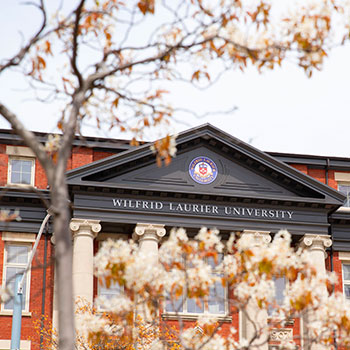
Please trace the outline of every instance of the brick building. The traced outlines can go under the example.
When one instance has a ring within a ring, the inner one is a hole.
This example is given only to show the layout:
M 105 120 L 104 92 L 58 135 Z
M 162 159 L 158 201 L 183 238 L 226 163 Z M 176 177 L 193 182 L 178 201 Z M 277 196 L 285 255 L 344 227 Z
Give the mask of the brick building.
M 158 168 L 148 143 L 132 149 L 126 141 L 88 137 L 75 140 L 67 174 L 72 206 L 72 220 L 70 225 L 74 239 L 73 276 L 76 295 L 91 301 L 96 294 L 116 292 L 99 286 L 92 276 L 92 257 L 100 242 L 108 237 L 137 237 L 141 242 L 160 241 L 172 227 L 185 227 L 191 236 L 202 226 L 218 228 L 225 239 L 232 230 L 247 234 L 258 231 L 262 235 L 271 236 L 280 229 L 287 229 L 292 233 L 294 246 L 301 245 L 312 252 L 317 269 L 335 270 L 339 276 L 339 283 L 334 287 L 350 299 L 350 158 L 327 157 L 263 152 L 209 125 L 204 125 L 180 134 L 177 140 L 177 156 L 168 167 Z M 19 210 L 21 221 L 2 222 L 0 244 L 0 276 L 3 284 L 25 265 L 40 225 L 46 213 L 44 202 L 50 198 L 42 168 L 29 149 L 10 130 L 0 130 L 0 163 L 1 209 Z M 51 242 L 52 228 L 48 225 L 41 240 L 32 269 L 26 279 L 22 324 L 21 349 L 40 349 L 40 339 L 34 325 L 44 313 L 54 324 L 57 316 L 54 299 L 54 271 L 52 261 L 54 247 Z M 232 312 L 224 301 L 203 306 L 206 311 L 217 315 L 223 323 L 223 332 L 228 331 L 232 324 L 239 329 L 240 336 L 250 336 L 241 316 Z M 11 334 L 11 319 L 13 303 L 9 301 L 0 306 L 0 349 L 9 349 Z M 194 322 L 201 310 L 188 300 L 181 307 L 181 316 L 185 322 Z M 276 330 L 271 339 L 277 340 L 300 332 L 300 320 L 295 320 L 281 330 Z M 163 317 L 170 322 L 176 322 L 170 306 L 165 306 Z M 47 134 L 37 133 L 44 143 Z M 36 191 L 28 191 L 28 186 L 34 186 Z M 225 297 L 227 293 L 223 288 L 222 292 Z M 151 248 L 158 249 L 158 243 Z

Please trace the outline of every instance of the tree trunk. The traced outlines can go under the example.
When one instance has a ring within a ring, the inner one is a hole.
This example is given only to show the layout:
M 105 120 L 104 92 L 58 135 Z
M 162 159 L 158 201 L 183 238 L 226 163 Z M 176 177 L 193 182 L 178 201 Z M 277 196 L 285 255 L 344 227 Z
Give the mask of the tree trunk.
M 56 244 L 55 249 L 55 264 L 57 275 L 57 294 L 59 318 L 58 322 L 59 334 L 59 350 L 73 350 L 75 345 L 74 309 L 72 287 L 73 289 L 72 278 L 72 241 L 69 226 L 71 214 L 70 214 L 68 190 L 65 178 L 65 174 L 56 174 L 54 183 L 51 192 L 52 207 L 55 209 L 54 224 L 54 231 Z

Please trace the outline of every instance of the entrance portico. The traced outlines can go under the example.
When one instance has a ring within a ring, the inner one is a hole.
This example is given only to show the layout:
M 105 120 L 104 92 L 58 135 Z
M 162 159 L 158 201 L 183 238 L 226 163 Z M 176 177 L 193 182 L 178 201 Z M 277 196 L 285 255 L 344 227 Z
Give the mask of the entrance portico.
M 73 206 L 73 217 L 71 225 L 74 239 L 74 279 L 85 278 L 87 282 L 92 280 L 93 241 L 97 234 L 108 232 L 117 239 L 122 235 L 137 240 L 141 248 L 150 253 L 151 259 L 157 260 L 158 248 L 161 238 L 166 239 L 166 235 L 172 227 L 185 227 L 191 236 L 203 226 L 219 229 L 225 240 L 233 230 L 246 234 L 260 232 L 263 238 L 270 238 L 281 229 L 286 229 L 292 234 L 294 245 L 300 243 L 303 248 L 311 250 L 314 263 L 317 268 L 325 270 L 325 250 L 330 247 L 331 241 L 328 232 L 329 225 L 328 218 L 329 213 L 341 205 L 343 197 L 336 191 L 307 176 L 291 167 L 209 125 L 192 130 L 180 135 L 177 140 L 177 155 L 168 167 L 157 167 L 153 154 L 148 145 L 126 151 L 113 157 L 90 164 L 69 172 L 68 177 Z M 90 287 L 81 292 L 77 286 L 75 294 L 92 300 L 93 291 Z M 267 322 L 267 315 L 259 315 L 259 323 Z M 245 337 L 251 337 L 251 330 L 246 323 Z M 252 315 L 257 311 L 252 304 L 250 310 Z M 199 171 L 196 166 L 206 162 Z M 200 159 L 194 166 L 190 166 L 196 159 Z

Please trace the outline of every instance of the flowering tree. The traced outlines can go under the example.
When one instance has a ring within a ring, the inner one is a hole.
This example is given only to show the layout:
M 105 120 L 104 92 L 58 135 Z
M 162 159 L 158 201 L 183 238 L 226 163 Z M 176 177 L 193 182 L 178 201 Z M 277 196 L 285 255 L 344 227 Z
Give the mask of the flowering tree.
M 70 213 L 65 173 L 74 137 L 85 120 L 95 120 L 98 127 L 118 128 L 121 132 L 132 131 L 135 136 L 132 143 L 137 144 L 136 138 L 142 137 L 144 131 L 170 119 L 179 110 L 167 100 L 167 89 L 172 82 L 182 81 L 201 87 L 211 83 L 226 70 L 239 68 L 243 71 L 252 66 L 260 70 L 271 69 L 287 60 L 292 60 L 310 76 L 313 70 L 321 68 L 323 60 L 332 46 L 344 43 L 349 37 L 349 8 L 343 1 L 327 0 L 300 1 L 281 7 L 279 1 L 265 0 L 250 1 L 230 0 L 126 0 L 76 0 L 72 11 L 56 10 L 50 13 L 44 0 L 34 0 L 28 5 L 35 6 L 42 16 L 42 21 L 34 34 L 25 40 L 13 56 L 0 58 L 0 78 L 6 73 L 22 73 L 27 80 L 30 88 L 29 97 L 35 96 L 42 103 L 58 103 L 57 127 L 63 136 L 52 137 L 44 146 L 23 124 L 4 99 L 0 99 L 0 113 L 33 151 L 44 169 L 51 192 L 51 211 L 54 216 L 54 230 L 56 237 L 56 258 L 57 272 L 60 349 L 72 349 L 74 342 L 74 317 L 72 297 L 72 245 L 69 227 Z M 173 140 L 168 136 L 155 144 L 158 163 L 169 162 L 175 151 Z
M 190 240 L 183 229 L 172 230 L 169 239 L 164 242 L 159 251 L 159 262 L 149 263 L 154 258 L 141 251 L 133 242 L 108 240 L 104 243 L 95 258 L 96 274 L 102 284 L 118 283 L 125 291 L 111 300 L 98 296 L 96 304 L 108 310 L 108 316 L 90 313 L 81 315 L 79 329 L 90 339 L 108 341 L 112 336 L 139 349 L 138 325 L 133 321 L 135 313 L 140 316 L 153 328 L 160 331 L 149 346 L 148 349 L 170 349 L 176 343 L 179 349 L 203 350 L 252 349 L 261 347 L 269 341 L 269 333 L 272 329 L 281 328 L 286 322 L 296 318 L 304 318 L 305 322 L 305 332 L 281 344 L 282 348 L 293 349 L 302 340 L 310 345 L 316 344 L 331 348 L 335 345 L 348 347 L 350 339 L 350 305 L 341 293 L 333 293 L 336 277 L 334 273 L 317 273 L 308 250 L 291 248 L 291 235 L 286 231 L 281 231 L 275 235 L 271 243 L 267 243 L 257 234 L 232 235 L 225 245 L 221 242 L 218 231 L 203 228 L 194 239 Z M 199 305 L 209 301 L 218 282 L 227 289 L 229 309 L 232 313 L 240 312 L 247 317 L 247 322 L 254 330 L 248 338 L 238 339 L 237 330 L 231 326 L 230 335 L 220 335 L 220 320 L 205 313 L 198 320 L 196 327 L 184 327 L 178 307 L 187 299 L 195 299 Z M 166 306 L 170 303 L 178 306 L 172 309 L 178 318 L 176 338 L 171 341 L 161 335 L 164 324 L 160 315 L 166 311 Z M 275 286 L 275 279 L 285 278 L 284 301 L 276 305 Z M 269 312 L 271 316 L 268 321 L 260 322 L 258 314 Z M 224 257 L 219 264 L 219 256 L 224 252 Z M 213 265 L 208 262 L 212 259 L 218 263 Z
M 75 312 L 82 327 L 77 327 L 77 331 L 75 345 L 75 350 L 136 350 L 135 345 L 137 343 L 137 349 L 142 350 L 148 350 L 153 343 L 161 337 L 167 341 L 171 350 L 179 350 L 178 339 L 178 331 L 173 327 L 163 327 L 163 329 L 157 328 L 143 321 L 139 315 L 135 318 L 133 330 L 134 337 L 131 343 L 129 337 L 116 336 L 115 331 L 111 336 L 110 331 L 107 338 L 105 333 L 91 334 L 85 330 L 88 323 L 90 328 L 96 329 L 96 325 L 92 327 L 91 323 L 94 314 L 100 311 L 85 302 L 81 300 L 77 302 L 77 307 Z M 51 323 L 48 317 L 39 316 L 35 318 L 33 322 L 36 332 L 40 338 L 40 344 L 45 349 L 58 349 L 58 334 L 57 329 L 53 328 Z M 103 318 L 108 320 L 109 325 L 108 330 L 116 329 L 117 326 L 113 321 L 108 312 L 103 312 Z M 34 338 L 31 343 L 35 346 L 40 345 Z M 95 322 L 100 323 L 99 318 Z

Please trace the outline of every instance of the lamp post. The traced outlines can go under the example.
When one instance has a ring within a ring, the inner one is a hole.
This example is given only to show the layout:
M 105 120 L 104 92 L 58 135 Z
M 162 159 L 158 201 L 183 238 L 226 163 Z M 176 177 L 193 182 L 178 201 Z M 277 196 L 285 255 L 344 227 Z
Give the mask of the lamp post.
M 32 252 L 26 267 L 23 273 L 16 276 L 15 288 L 14 299 L 14 305 L 12 321 L 11 344 L 11 350 L 19 350 L 20 348 L 21 327 L 22 313 L 23 291 L 23 285 L 25 276 L 28 270 L 30 269 L 33 258 L 35 254 L 43 231 L 45 226 L 49 219 L 52 214 L 48 208 L 47 213 L 40 227 L 35 243 L 33 247 Z

